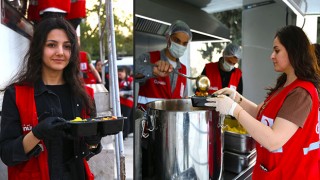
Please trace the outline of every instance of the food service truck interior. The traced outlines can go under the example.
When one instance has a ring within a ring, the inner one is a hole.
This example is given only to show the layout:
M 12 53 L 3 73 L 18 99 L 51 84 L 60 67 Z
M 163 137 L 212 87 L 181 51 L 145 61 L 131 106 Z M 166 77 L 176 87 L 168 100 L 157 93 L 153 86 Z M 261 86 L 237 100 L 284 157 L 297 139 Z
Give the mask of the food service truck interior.
M 244 86 L 243 95 L 257 103 L 262 101 L 265 97 L 265 87 L 274 83 L 278 76 L 274 71 L 269 57 L 272 50 L 272 40 L 277 29 L 290 24 L 302 27 L 313 44 L 317 42 L 318 29 L 320 10 L 320 1 L 314 0 L 187 0 L 134 0 L 135 6 L 134 13 L 135 57 L 147 51 L 159 50 L 166 46 L 165 34 L 171 22 L 178 19 L 185 21 L 192 28 L 193 37 L 192 41 L 181 60 L 187 67 L 187 74 L 192 76 L 198 75 L 202 72 L 192 72 L 192 61 L 199 61 L 192 58 L 198 42 L 211 42 L 215 43 L 230 42 L 230 28 L 213 16 L 214 13 L 222 12 L 237 9 L 241 9 L 241 35 L 242 59 L 239 65 L 243 73 Z M 150 104 L 151 112 L 156 113 L 165 120 L 157 123 L 163 128 L 168 123 L 171 130 L 164 136 L 162 128 L 149 133 L 156 137 L 166 137 L 169 141 L 158 141 L 163 139 L 155 139 L 154 143 L 159 161 L 153 165 L 158 168 L 156 172 L 148 172 L 148 177 L 142 177 L 141 166 L 141 121 L 136 121 L 134 154 L 134 179 L 177 179 L 187 177 L 187 179 L 250 179 L 256 155 L 253 139 L 245 134 L 230 132 L 221 133 L 221 129 L 217 128 L 209 131 L 215 133 L 214 139 L 210 142 L 214 143 L 215 147 L 211 147 L 215 154 L 209 154 L 208 124 L 207 119 L 211 119 L 214 125 L 218 125 L 220 117 L 217 112 L 200 109 L 195 110 L 187 99 L 179 101 L 168 101 Z M 0 43 L 1 64 L 0 69 L 0 88 L 7 82 L 16 71 L 29 44 L 29 40 L 32 34 L 32 24 L 18 14 L 15 7 L 20 0 L 1 0 L 0 7 L 1 16 L 0 31 L 1 36 Z M 189 96 L 193 96 L 192 80 L 188 80 Z M 1 115 L 3 94 L 0 94 L 0 117 Z M 135 93 L 139 92 L 139 84 L 135 82 Z M 0 172 L 0 179 L 5 179 L 6 174 Z M 163 143 L 172 143 L 165 150 Z M 210 166 L 208 161 L 210 157 L 215 160 Z M 7 169 L 0 163 L 1 172 Z M 203 123 L 195 124 L 195 120 Z M 109 104 L 105 105 L 109 108 Z
M 195 77 L 201 74 L 204 64 L 201 56 L 195 57 L 194 53 L 198 51 L 201 42 L 221 43 L 231 41 L 231 28 L 217 19 L 213 14 L 237 9 L 241 9 L 241 27 L 240 31 L 241 37 L 242 58 L 238 66 L 242 71 L 243 85 L 243 95 L 254 102 L 259 103 L 264 100 L 266 92 L 266 86 L 274 84 L 278 74 L 274 70 L 270 57 L 274 35 L 277 30 L 286 25 L 296 25 L 303 28 L 312 43 L 317 43 L 317 31 L 320 3 L 313 1 L 275 0 L 245 0 L 241 1 L 225 0 L 200 0 L 196 1 L 188 0 L 173 1 L 163 0 L 135 0 L 135 7 L 134 27 L 135 33 L 135 58 L 146 52 L 161 50 L 166 47 L 166 39 L 165 34 L 171 23 L 180 19 L 190 26 L 193 37 L 184 55 L 179 59 L 187 68 L 187 75 Z M 234 131 L 212 128 L 212 124 L 218 126 L 222 119 L 217 112 L 206 109 L 197 109 L 191 106 L 190 99 L 155 101 L 147 104 L 151 124 L 156 126 L 145 135 L 144 119 L 137 119 L 135 127 L 135 179 L 246 179 L 250 179 L 256 159 L 255 141 L 247 133 L 241 133 L 241 128 Z M 142 156 L 150 156 L 156 158 L 152 163 L 152 167 L 146 168 L 143 164 Z M 194 96 L 193 86 L 194 80 L 187 79 L 188 96 Z M 135 102 L 137 102 L 139 84 L 136 80 L 135 87 Z M 151 151 L 143 149 L 148 137 Z M 194 64 L 202 65 L 199 71 L 194 71 Z M 226 118 L 225 123 L 230 121 Z M 221 130 L 225 133 L 220 134 Z

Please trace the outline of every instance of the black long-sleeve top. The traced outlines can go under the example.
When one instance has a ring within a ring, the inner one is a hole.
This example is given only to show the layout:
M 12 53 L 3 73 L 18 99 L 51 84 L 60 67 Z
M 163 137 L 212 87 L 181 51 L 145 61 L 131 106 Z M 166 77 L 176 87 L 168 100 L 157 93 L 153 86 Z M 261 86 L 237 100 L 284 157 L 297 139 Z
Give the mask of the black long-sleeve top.
M 50 179 L 70 179 L 85 180 L 85 171 L 83 162 L 83 158 L 93 154 L 88 149 L 83 138 L 76 138 L 72 139 L 60 137 L 53 140 L 45 140 L 44 142 L 48 152 L 48 164 L 50 176 Z M 36 149 L 40 146 L 36 146 L 30 153 L 25 154 L 22 142 L 23 138 L 19 113 L 16 105 L 15 90 L 14 86 L 10 86 L 5 92 L 4 94 L 1 118 L 0 150 L 0 155 L 2 160 L 6 165 L 11 166 L 27 161 L 32 157 L 38 155 L 41 151 Z M 73 96 L 68 85 L 64 85 L 48 86 L 44 85 L 41 80 L 34 85 L 34 94 L 38 118 L 40 121 L 49 116 L 56 117 L 61 117 L 67 120 L 71 120 L 76 117 L 80 117 L 82 107 L 79 99 Z

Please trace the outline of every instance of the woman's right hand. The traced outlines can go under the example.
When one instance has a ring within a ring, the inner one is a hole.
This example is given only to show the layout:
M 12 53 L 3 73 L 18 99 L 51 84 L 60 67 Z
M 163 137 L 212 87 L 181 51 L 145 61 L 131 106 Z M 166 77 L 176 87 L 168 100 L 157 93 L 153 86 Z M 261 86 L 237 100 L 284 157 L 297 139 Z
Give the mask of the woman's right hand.
M 65 132 L 64 130 L 69 127 L 68 126 L 67 122 L 65 119 L 58 117 L 48 117 L 39 122 L 36 126 L 32 128 L 32 133 L 33 131 L 34 136 L 40 140 L 47 139 L 54 139 L 58 137 L 61 137 L 66 136 Z
M 221 94 L 228 95 L 232 100 L 236 100 L 237 95 L 238 96 L 240 97 L 240 95 L 236 90 L 229 88 L 226 87 L 226 88 L 221 89 L 213 93 L 218 95 Z

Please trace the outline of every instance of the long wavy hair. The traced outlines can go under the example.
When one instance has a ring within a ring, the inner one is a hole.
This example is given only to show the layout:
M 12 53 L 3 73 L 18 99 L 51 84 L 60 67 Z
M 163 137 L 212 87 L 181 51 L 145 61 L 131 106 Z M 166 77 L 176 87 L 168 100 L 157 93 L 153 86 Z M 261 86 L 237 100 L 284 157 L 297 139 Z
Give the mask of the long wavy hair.
M 33 37 L 26 55 L 25 56 L 21 65 L 20 69 L 5 89 L 2 89 L 2 91 L 6 90 L 11 84 L 28 85 L 33 86 L 37 80 L 41 80 L 42 77 L 43 53 L 48 34 L 55 29 L 59 29 L 64 30 L 71 44 L 71 52 L 70 61 L 63 71 L 63 77 L 64 79 L 71 89 L 72 94 L 77 98 L 82 100 L 82 104 L 91 115 L 95 110 L 93 101 L 86 92 L 83 81 L 81 80 L 80 73 L 79 46 L 77 39 L 77 35 L 72 25 L 66 20 L 62 18 L 58 17 L 44 19 L 38 23 L 35 27 Z
M 276 33 L 275 38 L 278 38 L 280 42 L 285 48 L 288 54 L 289 60 L 293 68 L 298 79 L 306 81 L 313 83 L 317 90 L 319 95 L 320 85 L 320 70 L 317 61 L 314 48 L 310 42 L 308 38 L 304 32 L 301 28 L 293 25 L 289 25 L 282 28 Z M 268 95 L 272 93 L 282 86 L 283 86 L 288 76 L 284 73 L 278 77 L 277 82 L 274 88 L 268 88 Z

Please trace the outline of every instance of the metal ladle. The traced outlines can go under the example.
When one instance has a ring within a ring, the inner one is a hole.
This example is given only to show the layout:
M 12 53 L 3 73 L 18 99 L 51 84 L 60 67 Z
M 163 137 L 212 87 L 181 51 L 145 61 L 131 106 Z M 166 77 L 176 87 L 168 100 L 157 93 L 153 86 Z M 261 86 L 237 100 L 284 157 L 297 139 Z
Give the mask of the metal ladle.
M 177 71 L 179 70 L 174 69 L 173 72 L 179 75 L 192 80 L 196 80 L 196 85 L 197 89 L 201 92 L 206 92 L 210 86 L 210 81 L 208 77 L 204 75 L 200 75 L 196 77 L 194 77 L 188 76 L 179 72 Z

